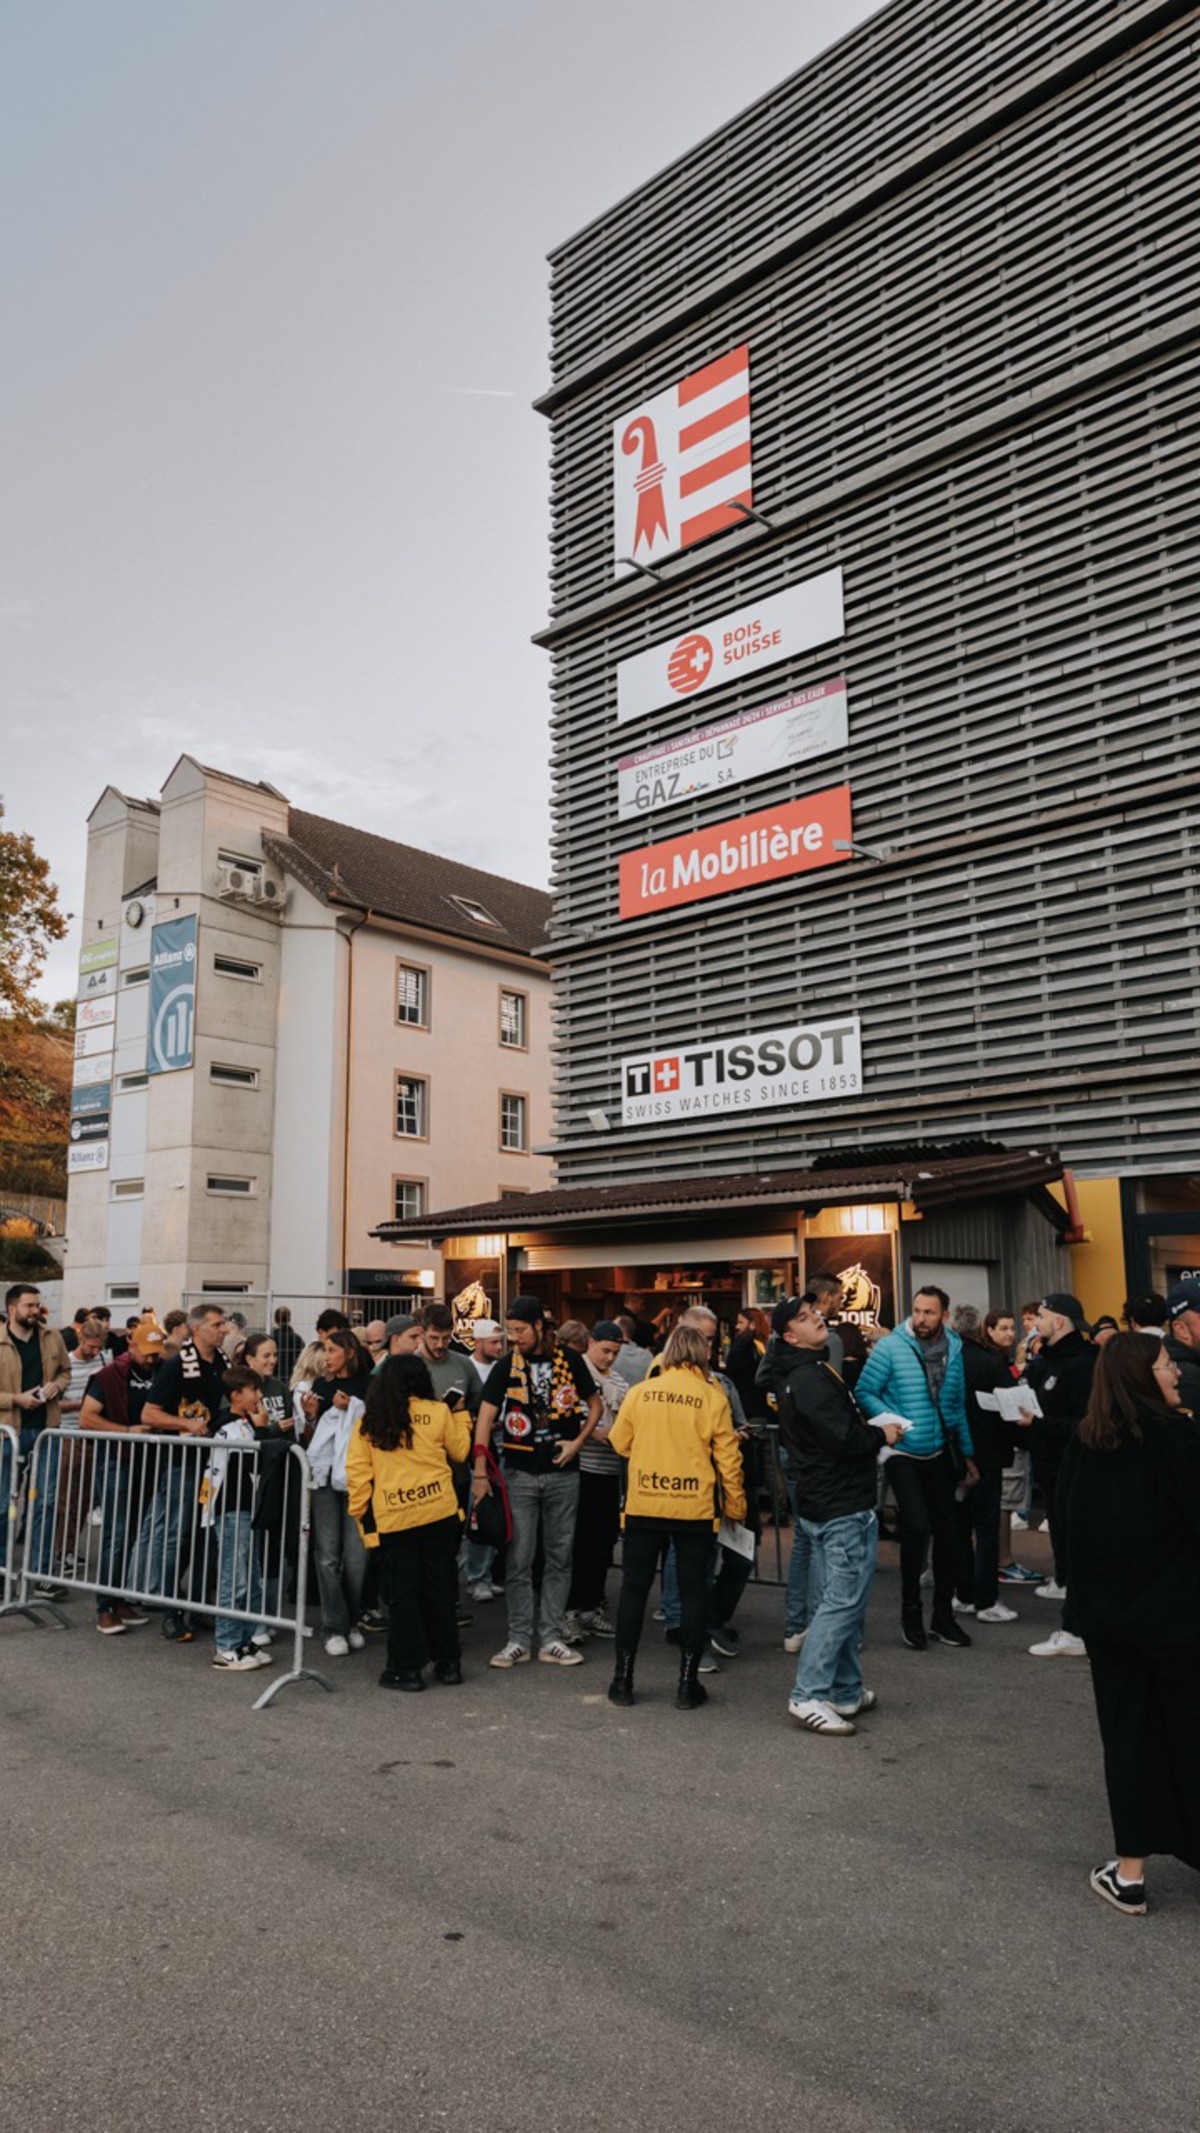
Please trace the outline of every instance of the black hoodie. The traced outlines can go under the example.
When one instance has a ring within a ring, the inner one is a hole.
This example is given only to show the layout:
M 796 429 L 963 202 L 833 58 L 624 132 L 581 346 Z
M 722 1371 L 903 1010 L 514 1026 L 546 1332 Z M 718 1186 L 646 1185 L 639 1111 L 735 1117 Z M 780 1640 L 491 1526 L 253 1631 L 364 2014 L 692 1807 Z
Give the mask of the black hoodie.
M 819 1352 L 791 1347 L 773 1337 L 764 1365 L 777 1345 L 782 1352 L 774 1357 L 770 1383 L 776 1394 L 782 1436 L 791 1456 L 797 1505 L 801 1518 L 820 1524 L 874 1510 L 877 1490 L 876 1461 L 886 1440 L 881 1429 L 867 1422 L 840 1376 Z

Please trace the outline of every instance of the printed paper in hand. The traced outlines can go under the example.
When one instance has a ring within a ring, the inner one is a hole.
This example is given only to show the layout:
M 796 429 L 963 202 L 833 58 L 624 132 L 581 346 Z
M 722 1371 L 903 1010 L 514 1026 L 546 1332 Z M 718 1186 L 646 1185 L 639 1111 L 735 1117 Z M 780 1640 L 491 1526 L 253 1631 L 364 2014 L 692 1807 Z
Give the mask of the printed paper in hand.
M 754 1535 L 746 1525 L 722 1519 L 717 1535 L 719 1544 L 753 1562 L 755 1551 Z

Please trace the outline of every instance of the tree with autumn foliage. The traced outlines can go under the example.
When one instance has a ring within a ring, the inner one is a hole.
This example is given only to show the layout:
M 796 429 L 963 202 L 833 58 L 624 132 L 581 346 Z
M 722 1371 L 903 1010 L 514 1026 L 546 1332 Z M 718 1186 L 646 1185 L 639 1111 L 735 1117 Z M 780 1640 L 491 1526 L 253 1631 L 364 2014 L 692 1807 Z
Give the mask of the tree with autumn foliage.
M 67 928 L 47 861 L 38 854 L 31 836 L 4 828 L 4 805 L 0 801 L 0 1014 L 24 1024 L 39 1019 L 44 1011 L 33 992 L 42 972 L 50 944 L 65 937 Z

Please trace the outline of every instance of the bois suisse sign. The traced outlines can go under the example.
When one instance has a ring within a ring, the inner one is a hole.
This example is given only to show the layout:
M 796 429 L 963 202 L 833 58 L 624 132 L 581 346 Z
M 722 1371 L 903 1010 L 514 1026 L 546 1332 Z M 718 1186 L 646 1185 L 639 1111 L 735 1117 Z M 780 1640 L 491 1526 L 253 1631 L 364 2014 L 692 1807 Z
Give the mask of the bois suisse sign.
M 861 1028 L 857 1018 L 834 1016 L 809 1024 L 621 1060 L 622 1123 L 633 1125 L 835 1099 L 861 1093 Z
M 851 830 L 850 786 L 844 785 L 621 855 L 619 866 L 619 913 L 621 920 L 676 907 L 834 864 L 850 856 L 834 849 L 835 841 L 849 841 Z
M 844 635 L 842 570 L 833 569 L 734 611 L 703 622 L 617 665 L 619 725 L 670 704 L 678 704 Z

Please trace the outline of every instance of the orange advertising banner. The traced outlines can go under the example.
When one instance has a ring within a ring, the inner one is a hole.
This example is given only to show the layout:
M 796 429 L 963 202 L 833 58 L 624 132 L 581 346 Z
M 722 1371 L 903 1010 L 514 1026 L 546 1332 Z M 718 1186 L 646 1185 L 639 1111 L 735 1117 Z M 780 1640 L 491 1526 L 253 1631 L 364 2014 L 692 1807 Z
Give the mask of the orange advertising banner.
M 851 797 L 848 783 L 790 802 L 622 855 L 620 862 L 620 919 L 675 907 L 830 865 L 852 855 L 833 850 L 835 841 L 851 838 Z

